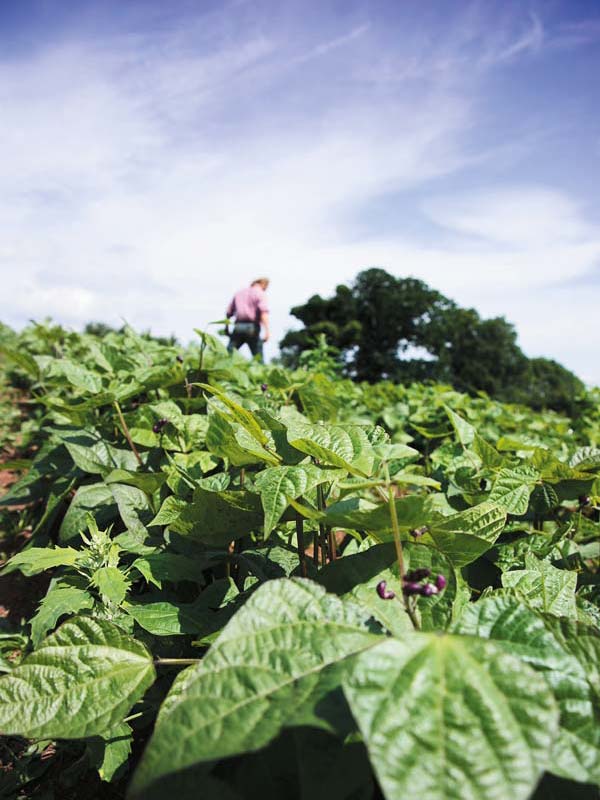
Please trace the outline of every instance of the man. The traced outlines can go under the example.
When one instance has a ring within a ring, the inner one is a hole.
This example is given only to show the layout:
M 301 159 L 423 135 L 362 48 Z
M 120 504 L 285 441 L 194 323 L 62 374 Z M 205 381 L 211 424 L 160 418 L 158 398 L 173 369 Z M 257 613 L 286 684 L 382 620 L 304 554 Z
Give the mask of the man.
M 263 355 L 263 343 L 269 340 L 269 314 L 265 294 L 270 281 L 266 278 L 258 278 L 250 286 L 240 290 L 235 294 L 226 311 L 227 318 L 235 317 L 235 323 L 228 346 L 228 351 L 232 352 L 234 348 L 239 349 L 243 344 L 247 344 L 253 356 L 258 355 L 262 361 Z M 263 337 L 260 336 L 261 324 L 263 329 Z

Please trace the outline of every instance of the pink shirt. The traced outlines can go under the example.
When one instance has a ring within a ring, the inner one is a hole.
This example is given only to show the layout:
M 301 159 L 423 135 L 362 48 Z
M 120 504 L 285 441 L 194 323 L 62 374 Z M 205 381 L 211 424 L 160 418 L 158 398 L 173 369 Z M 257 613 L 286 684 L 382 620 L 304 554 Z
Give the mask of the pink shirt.
M 235 294 L 227 309 L 226 314 L 228 317 L 235 316 L 237 322 L 259 322 L 262 313 L 268 313 L 268 308 L 264 291 L 258 283 L 240 290 Z

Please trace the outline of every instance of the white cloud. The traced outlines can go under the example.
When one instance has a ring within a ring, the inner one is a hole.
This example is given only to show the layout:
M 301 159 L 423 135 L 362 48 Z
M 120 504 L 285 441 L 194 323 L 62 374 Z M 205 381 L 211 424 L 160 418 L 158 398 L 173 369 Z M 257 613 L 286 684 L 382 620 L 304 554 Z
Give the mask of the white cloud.
M 320 34 L 300 49 L 267 27 L 221 36 L 218 26 L 102 41 L 58 43 L 20 62 L 0 64 L 0 101 L 7 124 L 0 129 L 3 168 L 0 177 L 0 266 L 6 298 L 1 317 L 13 325 L 48 315 L 75 327 L 95 318 L 119 325 L 123 317 L 133 324 L 188 339 L 193 329 L 221 316 L 232 291 L 257 275 L 270 275 L 274 340 L 289 326 L 288 309 L 314 293 L 327 293 L 366 266 L 382 265 L 396 274 L 414 274 L 461 302 L 492 310 L 497 297 L 505 304 L 497 312 L 514 319 L 522 292 L 585 274 L 600 256 L 600 241 L 574 201 L 563 191 L 531 184 L 448 196 L 435 191 L 436 181 L 486 158 L 463 142 L 476 124 L 476 79 L 460 89 L 465 59 L 455 42 L 470 41 L 476 33 L 452 33 L 429 72 L 425 59 L 414 60 L 414 46 L 375 70 L 357 70 L 352 49 L 377 33 L 364 23 L 332 36 Z M 351 213 L 382 193 L 426 193 L 423 209 L 432 221 L 432 239 L 425 244 L 405 234 L 401 219 L 394 236 L 358 235 L 347 226 Z M 532 355 L 545 350 L 544 328 L 523 315 L 518 318 Z M 527 43 L 504 37 L 495 52 L 513 48 L 511 59 L 536 44 L 533 26 Z M 531 319 L 542 320 L 547 310 L 536 308 Z M 334 72 L 327 71 L 328 56 L 336 57 Z
M 529 186 L 510 186 L 428 199 L 424 204 L 424 212 L 437 224 L 464 234 L 487 239 L 498 244 L 522 247 L 551 245 L 589 241 L 600 242 L 600 237 L 592 225 L 585 221 L 576 203 L 563 192 L 543 187 Z

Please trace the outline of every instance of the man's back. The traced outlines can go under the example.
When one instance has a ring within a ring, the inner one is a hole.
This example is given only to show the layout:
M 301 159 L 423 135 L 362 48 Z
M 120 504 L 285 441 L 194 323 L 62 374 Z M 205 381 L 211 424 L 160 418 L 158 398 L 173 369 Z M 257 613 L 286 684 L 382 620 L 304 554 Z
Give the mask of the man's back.
M 227 316 L 235 316 L 236 321 L 259 322 L 262 314 L 268 311 L 264 289 L 258 284 L 254 284 L 240 289 L 234 296 L 227 310 Z

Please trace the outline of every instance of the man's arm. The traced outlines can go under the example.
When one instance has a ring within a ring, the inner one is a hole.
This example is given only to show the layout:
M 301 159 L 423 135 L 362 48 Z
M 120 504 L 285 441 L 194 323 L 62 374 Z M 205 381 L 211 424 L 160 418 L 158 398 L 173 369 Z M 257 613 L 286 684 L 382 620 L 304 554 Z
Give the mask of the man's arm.
M 260 321 L 263 327 L 264 334 L 263 335 L 263 341 L 266 342 L 270 339 L 269 324 L 269 315 L 267 311 L 263 311 L 260 317 Z

